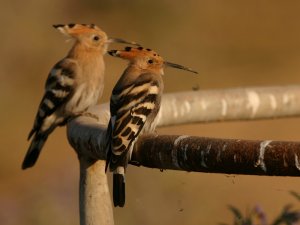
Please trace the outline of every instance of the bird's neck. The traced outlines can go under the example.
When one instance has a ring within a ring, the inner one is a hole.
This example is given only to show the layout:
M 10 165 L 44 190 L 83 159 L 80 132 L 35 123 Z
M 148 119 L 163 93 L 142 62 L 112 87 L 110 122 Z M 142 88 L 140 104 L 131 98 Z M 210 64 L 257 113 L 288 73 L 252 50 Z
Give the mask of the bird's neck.
M 91 62 L 95 60 L 99 60 L 99 58 L 103 58 L 104 53 L 102 49 L 100 48 L 95 48 L 87 46 L 85 44 L 78 42 L 76 42 L 68 54 L 68 58 L 71 58 L 75 60 L 82 61 L 86 61 Z
M 85 74 L 98 74 L 101 78 L 104 73 L 105 67 L 103 56 L 104 55 L 101 49 L 93 48 L 88 48 L 88 47 L 84 45 L 79 43 L 75 43 L 75 44 L 68 54 L 67 58 L 70 58 L 76 61 L 78 65 Z

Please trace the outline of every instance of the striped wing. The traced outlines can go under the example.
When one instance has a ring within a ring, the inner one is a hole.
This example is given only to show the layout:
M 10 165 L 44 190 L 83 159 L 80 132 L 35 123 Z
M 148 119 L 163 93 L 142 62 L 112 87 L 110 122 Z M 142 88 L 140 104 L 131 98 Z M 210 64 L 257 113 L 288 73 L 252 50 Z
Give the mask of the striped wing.
M 150 74 L 140 75 L 138 80 L 133 84 L 126 87 L 121 90 L 114 90 L 111 99 L 111 118 L 109 131 L 111 129 L 110 145 L 111 151 L 109 155 L 110 157 L 110 169 L 113 170 L 118 166 L 122 166 L 126 167 L 129 159 L 131 148 L 139 134 L 143 129 L 145 124 L 148 122 L 149 116 L 155 109 L 159 93 L 159 82 L 154 79 Z
M 30 139 L 33 134 L 40 131 L 41 127 L 46 119 L 50 116 L 68 100 L 72 96 L 74 89 L 74 78 L 76 74 L 77 70 L 77 64 L 73 60 L 65 59 L 56 64 L 50 73 L 46 82 L 45 87 L 45 93 L 41 101 L 35 120 L 34 126 L 29 134 L 28 139 Z

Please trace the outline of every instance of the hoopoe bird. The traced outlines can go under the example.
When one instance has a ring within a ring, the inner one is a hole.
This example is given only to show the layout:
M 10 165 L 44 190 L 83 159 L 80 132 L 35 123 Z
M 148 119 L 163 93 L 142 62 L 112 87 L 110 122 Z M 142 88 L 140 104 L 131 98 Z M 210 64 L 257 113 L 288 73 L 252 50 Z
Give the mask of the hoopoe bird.
M 102 94 L 103 88 L 105 66 L 103 57 L 107 50 L 109 43 L 116 42 L 131 44 L 137 44 L 133 42 L 127 42 L 121 39 L 115 38 L 108 38 L 105 32 L 93 24 L 88 25 L 84 24 L 72 24 L 64 25 L 61 24 L 52 26 L 62 33 L 75 41 L 73 46 L 65 58 L 61 60 L 53 67 L 48 76 L 45 86 L 45 92 L 38 109 L 33 127 L 28 136 L 28 140 L 32 140 L 22 165 L 22 170 L 31 167 L 37 162 L 40 152 L 46 141 L 50 133 L 58 126 L 65 125 L 67 121 L 71 118 L 84 114 L 89 107 L 95 105 Z
M 167 66 L 185 70 L 195 73 L 197 72 L 189 68 L 176 64 L 164 61 L 162 57 L 151 49 L 126 47 L 125 50 L 115 50 L 107 51 L 110 55 L 128 60 L 129 64 L 113 89 L 110 101 L 110 108 L 111 116 L 107 131 L 107 152 L 106 171 L 108 166 L 113 173 L 113 195 L 114 207 L 118 206 L 123 207 L 125 203 L 125 173 L 127 165 L 130 160 L 133 147 L 138 138 L 141 134 L 154 132 L 156 124 L 155 120 L 160 108 L 161 97 L 163 92 L 164 84 L 162 78 L 164 71 L 164 67 Z

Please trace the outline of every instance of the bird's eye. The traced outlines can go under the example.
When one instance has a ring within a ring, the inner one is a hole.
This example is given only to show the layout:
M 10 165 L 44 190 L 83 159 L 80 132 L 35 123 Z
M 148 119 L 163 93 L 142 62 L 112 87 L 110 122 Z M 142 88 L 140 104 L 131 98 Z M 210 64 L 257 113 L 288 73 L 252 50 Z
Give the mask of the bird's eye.
M 101 38 L 99 36 L 95 36 L 94 35 L 93 40 L 97 41 Z
M 153 60 L 149 59 L 151 60 L 148 60 L 149 65 L 150 64 L 153 64 Z

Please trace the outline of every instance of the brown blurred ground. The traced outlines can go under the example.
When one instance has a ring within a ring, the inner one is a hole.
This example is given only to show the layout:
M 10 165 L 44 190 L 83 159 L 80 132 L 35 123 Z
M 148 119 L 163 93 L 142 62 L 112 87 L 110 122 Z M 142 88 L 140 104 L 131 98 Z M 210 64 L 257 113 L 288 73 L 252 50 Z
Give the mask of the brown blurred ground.
M 190 66 L 198 70 L 201 74 L 197 76 L 167 68 L 165 79 L 166 92 L 190 90 L 197 85 L 202 89 L 250 86 L 282 85 L 300 83 L 300 2 L 272 0 L 266 1 L 255 0 L 247 1 L 194 0 L 176 1 L 168 0 L 144 1 L 90 0 L 78 2 L 53 0 L 43 1 L 32 0 L 24 1 L 11 1 L 5 0 L 1 2 L 0 17 L 2 23 L 0 43 L 0 89 L 1 121 L 0 138 L 1 143 L 0 168 L 0 223 L 8 225 L 51 224 L 78 225 L 78 165 L 76 156 L 66 141 L 64 128 L 59 129 L 50 137 L 36 166 L 28 171 L 20 171 L 21 162 L 29 143 L 25 140 L 32 125 L 36 110 L 43 92 L 44 81 L 52 65 L 65 55 L 70 46 L 61 35 L 51 28 L 51 24 L 72 22 L 87 23 L 95 23 L 104 29 L 109 35 L 136 41 L 156 50 L 168 60 Z M 266 210 L 271 218 L 278 214 L 283 204 L 296 202 L 288 193 L 289 190 L 299 191 L 300 178 L 282 178 L 220 175 L 166 171 L 162 173 L 157 170 L 131 167 L 128 172 L 127 185 L 127 203 L 125 209 L 115 209 L 116 224 L 198 225 L 203 224 L 209 225 L 231 221 L 231 215 L 226 208 L 227 204 L 233 204 L 245 210 L 258 203 Z M 193 125 L 160 129 L 158 133 L 200 135 L 216 137 L 255 139 L 300 140 L 300 119 L 281 119 L 275 120 L 248 122 L 239 122 Z M 107 57 L 106 89 L 103 101 L 107 101 L 111 88 L 127 63 Z

